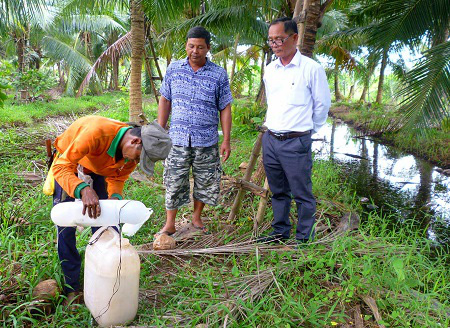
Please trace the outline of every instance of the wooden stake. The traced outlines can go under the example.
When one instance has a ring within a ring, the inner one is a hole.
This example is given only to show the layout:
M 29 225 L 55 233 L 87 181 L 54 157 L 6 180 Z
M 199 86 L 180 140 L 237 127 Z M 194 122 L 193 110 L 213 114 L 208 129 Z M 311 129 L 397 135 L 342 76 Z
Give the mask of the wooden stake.
M 159 103 L 159 99 L 157 93 L 156 86 L 155 86 L 153 78 L 150 64 L 148 58 L 147 53 L 144 48 L 145 64 L 146 70 L 150 80 L 152 89 L 156 100 L 157 105 Z
M 257 214 L 254 220 L 254 232 L 257 232 L 258 227 L 262 222 L 265 214 L 266 206 L 267 208 L 268 197 L 262 197 L 260 200 L 258 208 Z M 265 178 L 264 186 L 263 188 L 267 190 L 269 190 L 269 187 L 267 178 Z
M 260 153 L 262 144 L 262 137 L 265 132 L 259 132 L 258 136 L 252 151 L 244 177 L 242 180 L 246 181 L 250 181 L 252 174 L 254 168 L 258 157 Z M 239 189 L 238 193 L 235 199 L 230 213 L 228 219 L 229 221 L 233 221 L 240 209 L 243 195 L 244 191 L 243 189 Z

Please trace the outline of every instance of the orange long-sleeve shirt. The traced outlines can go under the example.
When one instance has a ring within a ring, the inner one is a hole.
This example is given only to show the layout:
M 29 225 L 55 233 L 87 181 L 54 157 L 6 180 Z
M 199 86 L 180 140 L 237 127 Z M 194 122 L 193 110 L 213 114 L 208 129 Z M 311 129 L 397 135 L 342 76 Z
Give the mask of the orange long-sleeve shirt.
M 76 198 L 80 197 L 77 187 L 84 182 L 77 177 L 77 164 L 81 164 L 85 168 L 92 172 L 105 177 L 107 184 L 107 190 L 109 197 L 114 194 L 122 195 L 123 187 L 130 174 L 135 168 L 137 164 L 135 161 L 115 160 L 115 155 L 119 142 L 125 131 L 130 127 L 125 123 L 110 119 L 98 116 L 87 116 L 77 120 L 63 133 L 55 140 L 54 145 L 60 155 L 53 164 L 53 170 L 54 178 L 68 195 Z

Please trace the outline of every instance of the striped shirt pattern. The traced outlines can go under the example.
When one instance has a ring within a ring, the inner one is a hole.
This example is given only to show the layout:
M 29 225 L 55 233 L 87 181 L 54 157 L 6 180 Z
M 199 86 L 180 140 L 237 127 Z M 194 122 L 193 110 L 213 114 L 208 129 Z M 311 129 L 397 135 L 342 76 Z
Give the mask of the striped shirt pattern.
M 219 138 L 218 133 L 219 115 L 219 111 L 223 110 L 233 100 L 226 71 L 221 67 L 213 63 L 208 58 L 205 65 L 195 72 L 194 72 L 187 59 L 172 62 L 167 69 L 166 75 L 163 80 L 160 92 L 167 100 L 171 101 L 171 119 L 169 132 L 173 145 L 189 147 L 189 139 L 190 137 L 192 147 L 208 147 L 218 143 Z

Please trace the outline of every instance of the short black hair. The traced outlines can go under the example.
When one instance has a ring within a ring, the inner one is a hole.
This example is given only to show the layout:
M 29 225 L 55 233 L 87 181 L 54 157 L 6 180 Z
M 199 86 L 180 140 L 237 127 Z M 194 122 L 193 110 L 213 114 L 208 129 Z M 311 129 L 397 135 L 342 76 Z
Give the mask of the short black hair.
M 208 46 L 210 45 L 210 41 L 211 37 L 210 32 L 205 29 L 205 28 L 201 26 L 197 26 L 192 28 L 187 32 L 187 36 L 186 39 L 195 38 L 203 38 Z
M 130 133 L 132 136 L 136 136 L 137 137 L 142 138 L 141 133 L 141 128 L 140 126 L 138 127 L 132 127 L 134 128 L 130 129 Z
M 286 17 L 282 17 L 274 20 L 270 23 L 269 28 L 272 26 L 276 24 L 283 23 L 284 27 L 284 31 L 288 34 L 290 34 L 294 33 L 298 34 L 298 30 L 297 25 L 293 19 Z

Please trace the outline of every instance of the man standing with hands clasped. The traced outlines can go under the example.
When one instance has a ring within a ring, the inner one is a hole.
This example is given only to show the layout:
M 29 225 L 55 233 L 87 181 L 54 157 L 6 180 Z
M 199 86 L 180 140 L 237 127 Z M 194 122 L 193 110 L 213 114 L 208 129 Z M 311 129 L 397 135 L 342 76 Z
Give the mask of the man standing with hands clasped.
M 265 126 L 269 129 L 264 135 L 262 140 L 263 154 L 263 162 L 272 196 L 272 205 L 274 218 L 272 224 L 273 232 L 267 236 L 258 238 L 258 242 L 268 242 L 277 243 L 289 239 L 291 227 L 289 216 L 292 196 L 297 204 L 298 216 L 296 231 L 296 239 L 298 244 L 314 239 L 314 230 L 316 203 L 312 192 L 311 171 L 312 167 L 311 134 L 316 132 L 325 124 L 331 102 L 329 89 L 324 69 L 315 61 L 301 54 L 296 47 L 298 37 L 297 24 L 292 20 L 285 17 L 274 20 L 269 26 L 268 39 L 269 45 L 278 59 L 267 66 L 264 78 L 268 106 Z
M 173 62 L 169 65 L 160 90 L 161 94 L 158 109 L 158 123 L 165 128 L 171 114 L 171 120 L 169 133 L 172 140 L 173 146 L 165 163 L 164 178 L 166 189 L 166 198 L 165 202 L 167 218 L 165 225 L 156 235 L 161 234 L 172 235 L 175 231 L 175 220 L 177 212 L 180 207 L 189 203 L 190 186 L 189 181 L 189 174 L 191 167 L 194 180 L 193 196 L 194 200 L 194 209 L 192 217 L 192 226 L 202 232 L 208 232 L 201 219 L 201 214 L 205 204 L 216 205 L 219 197 L 221 174 L 222 173 L 219 154 L 225 162 L 230 155 L 231 107 L 232 97 L 226 71 L 209 60 L 206 56 L 210 48 L 210 33 L 202 27 L 198 26 L 188 30 L 186 46 L 187 58 Z M 218 130 L 219 117 L 223 133 L 223 141 L 219 150 L 218 143 L 219 139 Z

